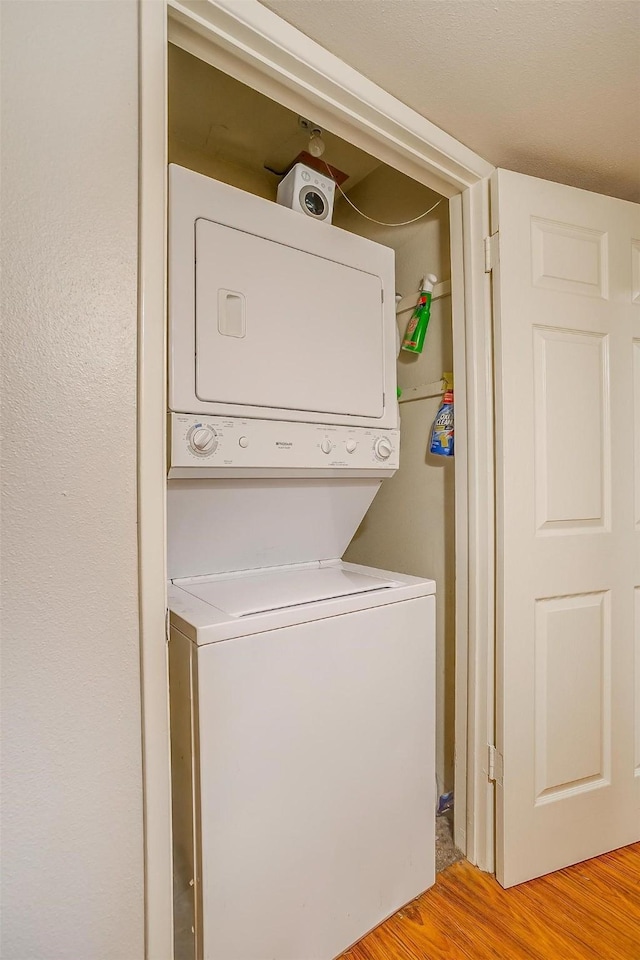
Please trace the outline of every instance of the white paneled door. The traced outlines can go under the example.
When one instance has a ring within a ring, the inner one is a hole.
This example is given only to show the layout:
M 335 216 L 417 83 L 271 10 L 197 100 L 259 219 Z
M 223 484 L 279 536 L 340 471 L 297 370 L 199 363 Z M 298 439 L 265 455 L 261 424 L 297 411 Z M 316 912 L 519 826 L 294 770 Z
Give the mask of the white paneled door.
M 492 180 L 492 242 L 496 348 L 497 472 L 497 750 L 503 761 L 497 776 L 497 877 L 506 887 L 640 839 L 640 305 L 640 205 L 500 170 Z

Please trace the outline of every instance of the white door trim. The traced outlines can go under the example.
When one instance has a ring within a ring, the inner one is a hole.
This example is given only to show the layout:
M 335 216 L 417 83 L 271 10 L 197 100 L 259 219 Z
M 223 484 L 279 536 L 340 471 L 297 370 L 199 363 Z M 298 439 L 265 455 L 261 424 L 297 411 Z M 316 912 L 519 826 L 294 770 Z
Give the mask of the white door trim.
M 149 960 L 170 960 L 173 952 L 171 795 L 167 648 L 166 635 L 166 538 L 165 527 L 166 465 L 166 173 L 167 163 L 166 100 L 167 52 L 165 4 L 144 0 L 139 5 L 139 153 L 138 370 L 138 538 L 144 818 L 145 922 L 145 957 Z
M 482 257 L 483 240 L 488 230 L 487 180 L 493 168 L 487 162 L 286 23 L 255 0 L 141 0 L 141 115 L 139 415 L 139 459 L 140 572 L 145 804 L 147 959 L 154 960 L 172 956 L 170 823 L 164 575 L 164 432 L 166 359 L 164 334 L 166 169 L 166 39 L 164 17 L 169 14 L 168 39 L 298 113 L 303 114 L 413 178 L 451 198 L 451 252 L 457 275 L 452 287 L 458 430 L 467 422 L 467 450 L 456 449 L 456 579 L 468 587 L 457 604 L 456 837 L 470 860 L 486 870 L 493 870 L 493 792 L 486 776 L 487 744 L 493 732 L 494 581 L 492 340 L 488 282 Z
M 456 843 L 466 852 L 469 861 L 492 873 L 495 865 L 494 815 L 495 811 L 494 783 L 489 779 L 488 745 L 494 743 L 495 692 L 494 687 L 495 641 L 495 524 L 493 335 L 490 274 L 485 272 L 484 239 L 490 231 L 489 182 L 485 180 L 462 192 L 462 263 L 465 293 L 464 350 L 466 365 L 463 377 L 467 392 L 467 448 L 466 491 L 468 498 L 468 524 L 460 539 L 466 537 L 467 569 L 468 637 L 456 632 L 456 780 L 466 778 L 466 837 L 461 834 L 464 824 L 458 815 L 454 823 Z M 452 272 L 457 259 L 456 249 L 452 247 Z M 463 577 L 456 558 L 456 581 Z M 467 731 L 466 751 L 459 750 Z M 456 541 L 456 551 L 466 546 Z M 467 677 L 459 675 L 466 669 Z

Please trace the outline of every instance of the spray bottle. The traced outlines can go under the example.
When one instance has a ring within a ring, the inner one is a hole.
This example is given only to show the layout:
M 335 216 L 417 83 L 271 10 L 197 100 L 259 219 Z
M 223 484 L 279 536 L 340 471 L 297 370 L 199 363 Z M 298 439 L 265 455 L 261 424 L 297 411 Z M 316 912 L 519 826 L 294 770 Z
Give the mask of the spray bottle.
M 440 404 L 432 429 L 429 450 L 431 454 L 443 456 L 454 456 L 454 412 L 453 377 L 452 373 L 443 373 L 443 379 L 445 391 L 443 399 Z
M 430 316 L 430 309 L 433 290 L 438 277 L 431 274 L 422 279 L 418 302 L 408 323 L 405 335 L 402 344 L 402 349 L 415 354 L 421 354 L 423 347 Z

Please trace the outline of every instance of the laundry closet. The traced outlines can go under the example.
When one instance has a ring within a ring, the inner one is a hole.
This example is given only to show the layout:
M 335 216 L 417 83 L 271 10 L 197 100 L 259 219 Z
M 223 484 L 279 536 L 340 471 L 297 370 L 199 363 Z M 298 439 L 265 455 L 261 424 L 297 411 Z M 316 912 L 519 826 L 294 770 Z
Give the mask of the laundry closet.
M 401 424 L 400 469 L 383 483 L 345 554 L 345 560 L 432 579 L 437 582 L 436 765 L 439 793 L 453 791 L 454 721 L 455 578 L 454 459 L 428 453 L 432 425 L 444 392 L 442 374 L 453 370 L 448 201 L 444 198 L 426 217 L 403 226 L 384 226 L 371 220 L 394 224 L 415 219 L 441 199 L 438 194 L 325 130 L 321 132 L 326 148 L 322 159 L 348 175 L 342 186 L 349 199 L 372 220 L 362 217 L 337 191 L 332 224 L 392 248 L 395 252 L 396 292 L 402 297 L 397 315 L 399 338 L 403 335 L 418 297 L 421 278 L 432 272 L 437 278 L 423 353 L 417 356 L 401 350 L 397 366 Z M 301 126 L 297 115 L 183 50 L 169 44 L 169 161 L 275 202 L 280 174 L 309 145 L 309 130 Z
M 389 874 L 382 858 L 370 872 L 375 888 L 376 869 L 392 888 L 368 893 L 359 853 L 360 879 L 330 895 L 347 906 L 343 930 L 327 931 L 322 956 L 330 956 L 433 882 L 432 854 L 421 853 L 422 810 L 434 808 L 436 795 L 453 790 L 454 725 L 454 458 L 429 454 L 431 428 L 453 373 L 447 199 L 182 50 L 169 45 L 169 405 L 168 567 L 172 641 L 170 645 L 175 839 L 185 878 L 213 868 L 189 862 L 191 840 L 180 837 L 186 823 L 194 836 L 199 830 L 193 814 L 195 795 L 208 789 L 208 804 L 218 807 L 219 782 L 193 760 L 198 726 L 248 724 L 200 705 L 194 721 L 192 696 L 199 676 L 217 689 L 229 638 L 290 627 L 294 614 L 284 612 L 282 577 L 310 605 L 322 598 L 309 587 L 308 561 L 320 560 L 319 577 L 334 579 L 344 612 L 364 610 L 363 592 L 389 612 L 384 657 L 391 656 L 394 668 L 358 659 L 360 640 L 369 637 L 372 648 L 384 621 L 382 610 L 368 627 L 355 628 L 353 665 L 347 640 L 330 652 L 340 636 L 340 623 L 329 629 L 323 657 L 333 657 L 333 677 L 353 669 L 347 703 L 370 698 L 360 737 L 349 748 L 349 721 L 333 741 L 327 740 L 317 762 L 353 775 L 351 758 L 361 750 L 380 754 L 353 786 L 354 819 L 328 807 L 322 815 L 329 849 L 349 822 L 356 823 L 369 798 L 379 792 L 379 829 L 348 841 L 364 847 L 390 844 Z M 315 163 L 307 151 L 318 152 L 337 183 L 331 223 L 345 233 L 329 233 L 302 214 L 263 205 L 278 198 L 278 186 L 295 162 Z M 226 956 L 234 937 L 224 888 L 203 898 L 196 881 L 195 900 L 187 910 L 186 928 L 209 918 L 209 950 L 204 956 Z M 249 296 L 255 311 L 261 283 L 272 299 L 267 325 L 282 345 L 265 339 L 261 350 L 258 323 L 244 342 L 246 265 L 251 261 L 262 278 Z M 436 275 L 424 351 L 417 355 L 398 350 L 427 274 Z M 431 735 L 417 739 L 398 771 L 399 796 L 414 799 L 408 804 L 385 797 L 376 778 L 397 763 L 397 746 L 412 728 L 432 731 L 436 713 L 435 777 Z M 316 684 L 304 671 L 297 682 L 293 647 L 290 683 L 279 691 L 287 702 L 292 684 L 311 684 L 287 723 L 314 725 L 312 697 L 334 697 L 340 713 L 340 690 Z M 244 661 L 250 674 L 264 657 L 262 689 L 277 693 L 280 676 L 276 636 Z M 238 865 L 242 846 L 219 853 L 235 821 L 214 821 L 201 857 Z M 308 350 L 290 341 L 305 335 L 291 320 L 306 304 L 317 328 L 327 325 L 314 340 L 307 316 Z M 426 678 L 407 687 L 406 699 L 417 706 L 403 721 L 403 675 Z M 306 950 L 309 928 L 294 932 L 286 950 Z M 286 792 L 285 758 L 279 757 L 274 790 Z M 268 911 L 277 953 L 279 905 Z M 224 774 L 225 794 L 232 796 L 237 763 Z M 324 854 L 311 847 L 305 858 L 320 869 Z M 348 919 L 351 899 L 361 899 L 360 920 Z M 406 864 L 393 880 L 407 828 Z M 403 825 L 394 830 L 385 811 L 397 809 Z M 262 695 L 256 686 L 255 710 L 266 719 L 271 705 L 257 706 Z M 253 743 L 252 756 L 261 757 L 271 740 Z M 396 601 L 375 597 L 382 588 L 395 590 Z M 320 780 L 335 796 L 338 776 Z M 311 824 L 318 790 L 303 795 L 309 798 Z M 400 411 L 400 458 L 398 463 L 396 404 Z M 269 814 L 253 813 L 251 823 L 268 823 Z M 247 780 L 238 786 L 238 802 L 250 791 Z M 217 611 L 207 629 L 205 602 Z M 259 948 L 247 943 L 238 949 L 238 958 Z M 275 409 L 276 427 L 259 418 Z M 223 663 L 211 673 L 201 658 Z M 223 630 L 220 607 L 232 615 Z M 433 580 L 437 585 L 434 644 Z M 272 448 L 271 460 L 251 459 Z M 381 680 L 367 692 L 367 675 Z M 318 776 L 318 763 L 302 775 Z M 349 531 L 342 542 L 331 531 Z M 191 795 L 178 785 L 192 781 Z

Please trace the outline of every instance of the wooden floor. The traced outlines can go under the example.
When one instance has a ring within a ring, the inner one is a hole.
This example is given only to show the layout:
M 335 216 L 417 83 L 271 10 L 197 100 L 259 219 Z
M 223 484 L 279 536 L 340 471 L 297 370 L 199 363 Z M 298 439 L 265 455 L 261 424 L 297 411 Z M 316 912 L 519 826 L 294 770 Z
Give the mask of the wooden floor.
M 341 960 L 640 960 L 640 843 L 506 890 L 502 889 L 492 876 L 482 873 L 465 861 L 454 864 L 438 875 L 435 886 L 392 917 L 344 954 Z

